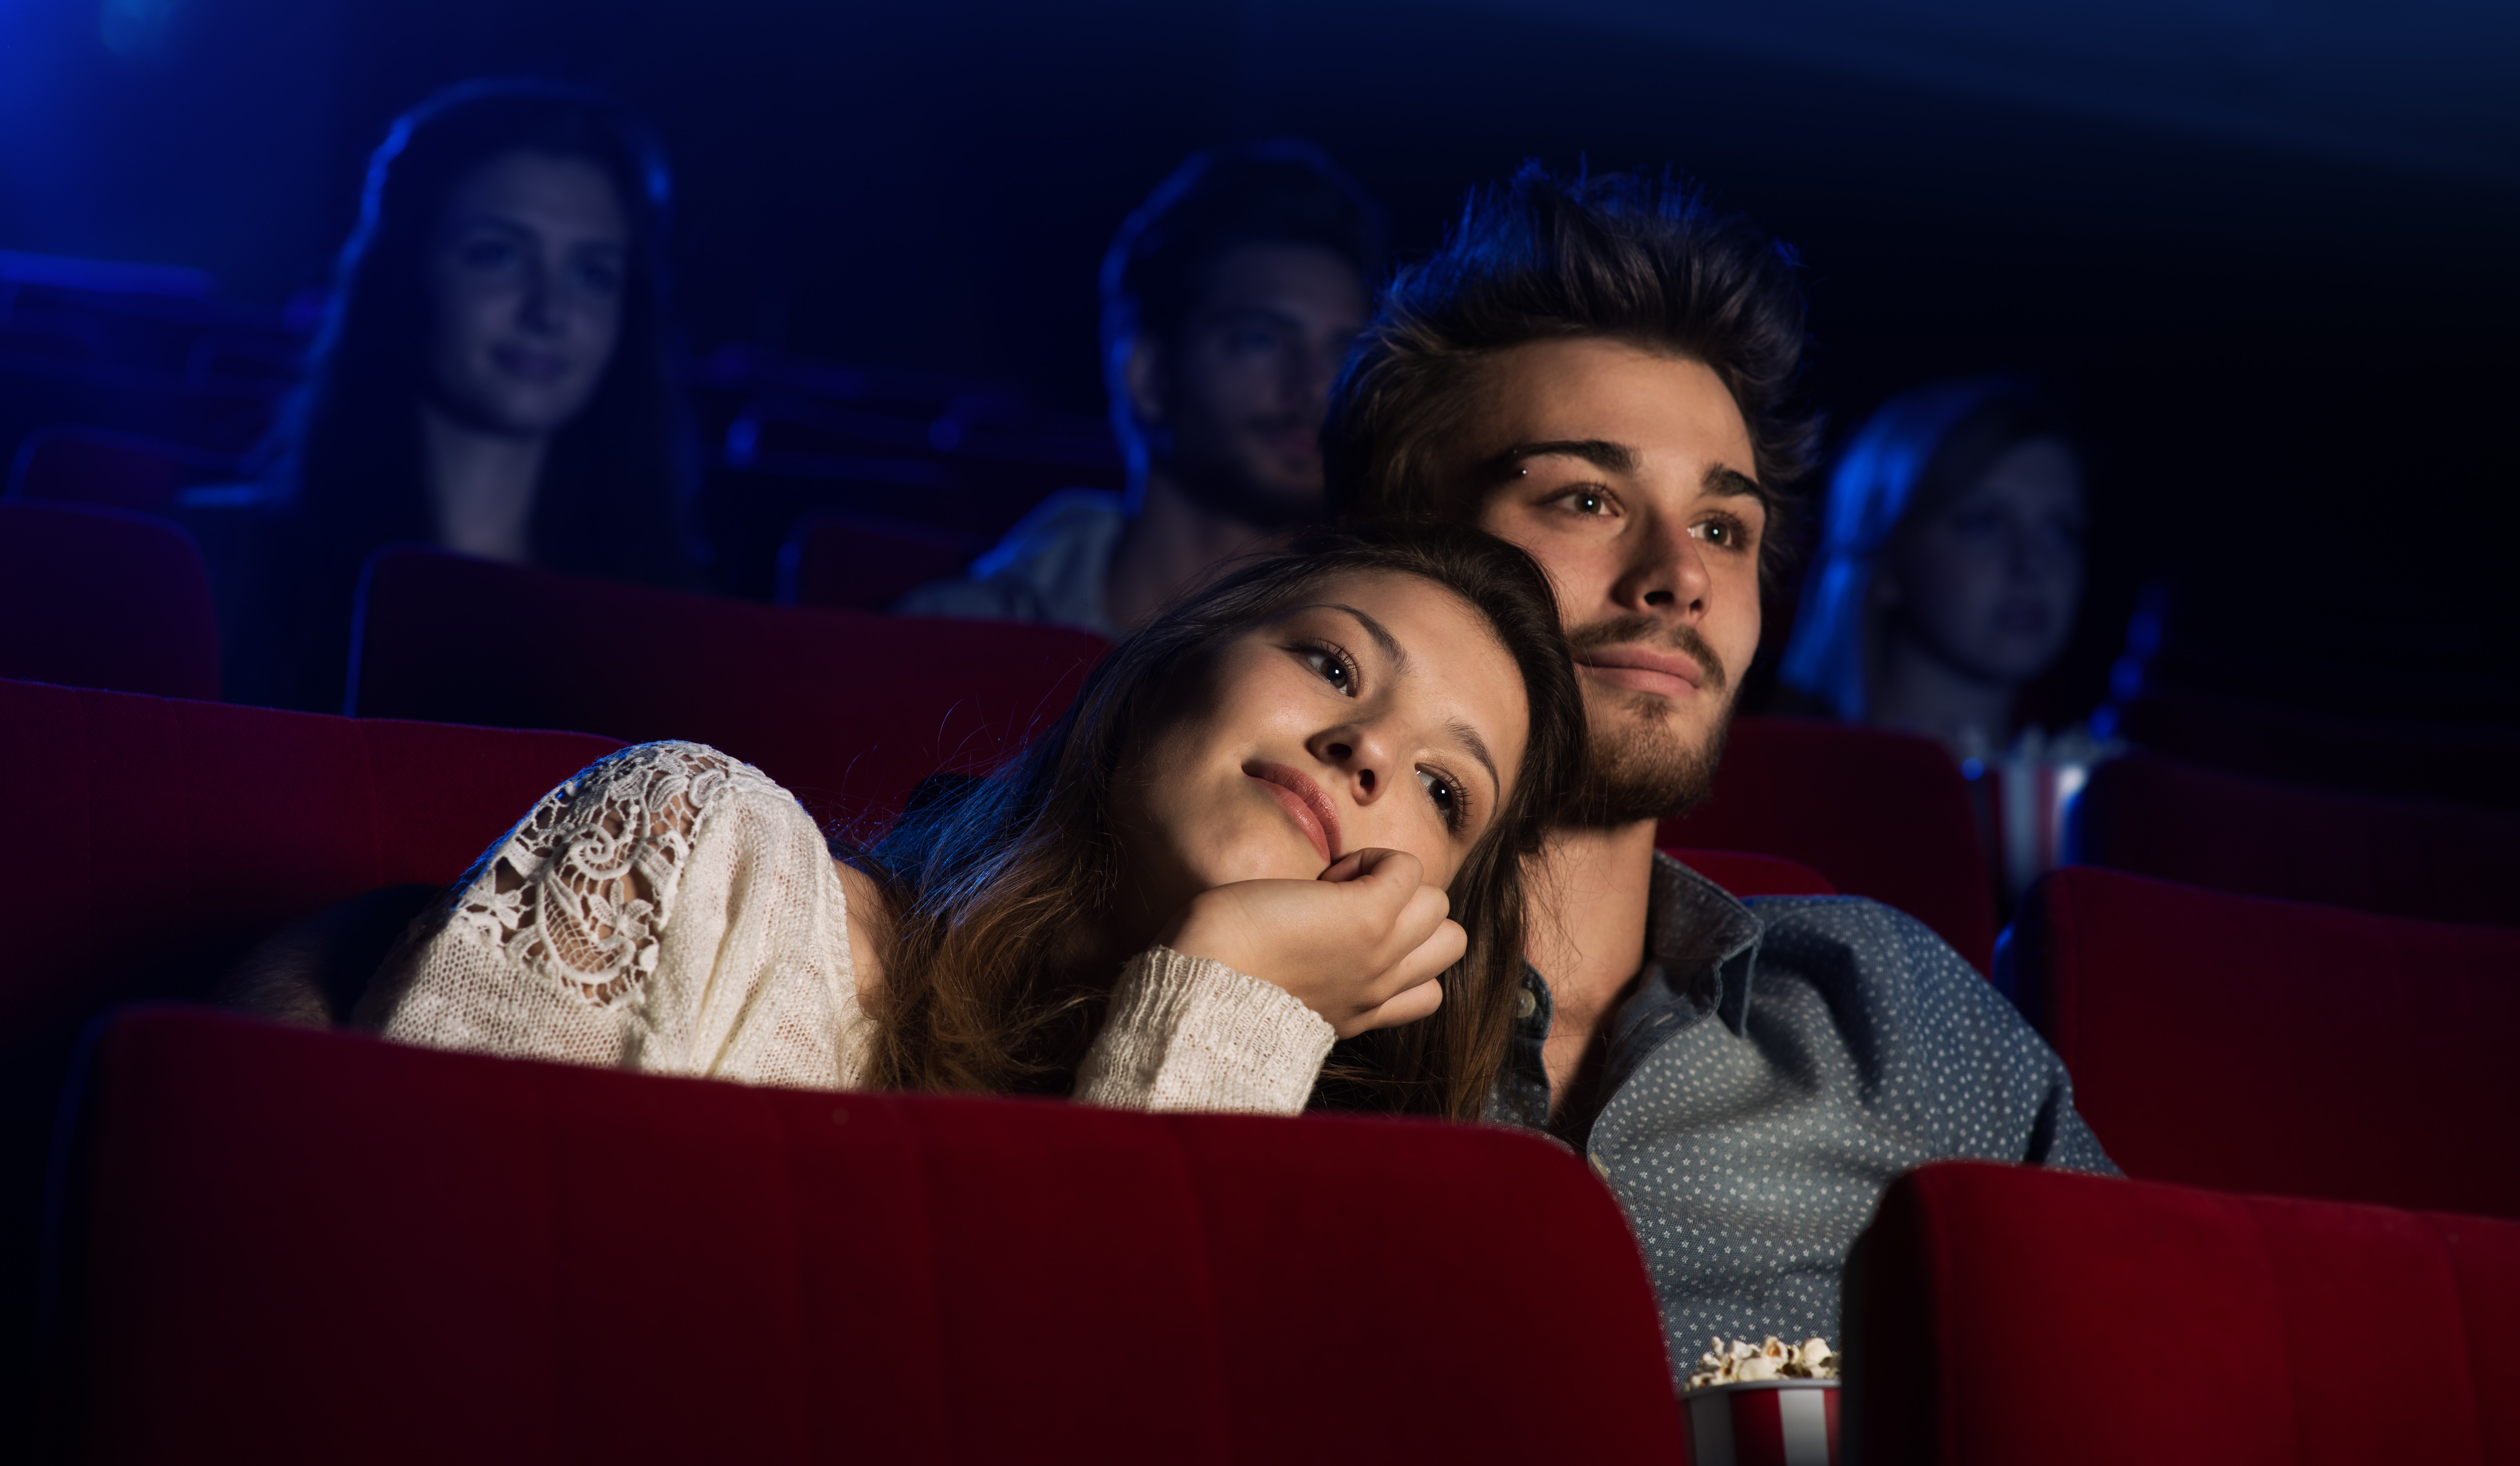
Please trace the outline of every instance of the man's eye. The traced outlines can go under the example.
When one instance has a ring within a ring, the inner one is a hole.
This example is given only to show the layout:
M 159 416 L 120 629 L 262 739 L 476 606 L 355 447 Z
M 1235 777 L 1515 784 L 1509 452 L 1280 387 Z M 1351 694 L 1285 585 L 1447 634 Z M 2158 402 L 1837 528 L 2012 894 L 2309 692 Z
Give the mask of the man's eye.
M 1717 517 L 1700 522 L 1691 532 L 1704 543 L 1719 549 L 1740 551 L 1747 548 L 1750 534 L 1744 525 L 1729 517 Z
M 486 271 L 501 269 L 509 265 L 516 257 L 516 250 L 507 243 L 495 240 L 479 240 L 468 244 L 462 247 L 458 258 L 468 268 Z
M 591 293 L 608 296 L 617 293 L 621 285 L 621 272 L 614 266 L 603 263 L 588 262 L 579 265 L 575 273 L 580 286 Z

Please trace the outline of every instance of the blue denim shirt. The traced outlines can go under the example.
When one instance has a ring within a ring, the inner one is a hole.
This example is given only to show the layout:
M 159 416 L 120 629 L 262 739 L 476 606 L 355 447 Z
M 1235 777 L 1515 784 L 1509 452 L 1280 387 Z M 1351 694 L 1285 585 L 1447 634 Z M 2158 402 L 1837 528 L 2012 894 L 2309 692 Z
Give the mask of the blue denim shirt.
M 1541 1056 L 1553 1009 L 1545 978 L 1531 970 L 1508 1070 L 1491 1101 L 1491 1119 L 1553 1132 L 1580 1149 L 1617 1196 L 1634 1225 L 1656 1288 L 1677 1378 L 1713 1338 L 1840 1338 L 1840 1277 L 1849 1248 L 1893 1177 L 1926 1161 L 1970 1156 L 2115 1175 L 2115 1169 L 2075 1109 L 2062 1061 L 1994 988 L 1926 926 L 1892 909 L 1861 898 L 1763 898 L 1746 905 L 1667 857 L 1656 855 L 1644 965 L 1634 993 L 1611 1019 L 1598 1112 L 1549 1120 L 1550 1087 Z

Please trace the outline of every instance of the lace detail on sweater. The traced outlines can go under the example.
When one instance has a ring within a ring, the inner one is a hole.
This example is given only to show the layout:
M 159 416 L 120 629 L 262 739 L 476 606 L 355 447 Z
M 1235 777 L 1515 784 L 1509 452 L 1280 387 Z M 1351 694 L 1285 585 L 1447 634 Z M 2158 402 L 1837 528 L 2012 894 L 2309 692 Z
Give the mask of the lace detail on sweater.
M 450 924 L 485 931 L 523 970 L 600 1009 L 637 1003 L 655 971 L 662 933 L 671 916 L 697 830 L 710 807 L 729 790 L 747 784 L 785 795 L 760 772 L 711 748 L 693 743 L 648 743 L 623 750 L 581 771 L 548 796 L 459 883 Z

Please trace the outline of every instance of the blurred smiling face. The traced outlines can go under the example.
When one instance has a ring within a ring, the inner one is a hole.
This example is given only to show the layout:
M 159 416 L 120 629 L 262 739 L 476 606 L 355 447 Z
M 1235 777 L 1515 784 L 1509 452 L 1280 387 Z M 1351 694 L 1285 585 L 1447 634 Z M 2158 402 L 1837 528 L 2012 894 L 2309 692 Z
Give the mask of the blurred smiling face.
M 1302 522 L 1319 514 L 1325 489 L 1319 437 L 1331 382 L 1366 319 L 1369 302 L 1354 266 L 1333 250 L 1310 244 L 1248 244 L 1228 251 L 1210 268 L 1203 297 L 1168 352 L 1147 353 L 1133 367 L 1133 389 L 1141 418 L 1161 427 L 1171 443 L 1164 463 L 1194 497 L 1245 519 L 1266 524 Z
M 1420 860 L 1426 885 L 1446 887 L 1510 794 L 1529 733 L 1524 689 L 1517 667 L 1482 615 L 1452 592 L 1413 575 L 1383 571 L 1331 577 L 1301 598 L 1298 604 L 1211 650 L 1202 665 L 1187 670 L 1116 782 L 1114 827 L 1123 832 L 1132 897 L 1157 914 L 1175 910 L 1202 891 L 1243 879 L 1313 879 L 1348 852 L 1370 848 L 1401 850 Z
M 594 396 L 618 345 L 629 261 L 629 225 L 621 200 L 605 171 L 582 159 L 518 151 L 482 164 L 453 193 L 430 251 L 428 269 L 434 307 L 430 374 L 436 405 L 477 427 L 524 436 L 548 435 L 574 418 Z

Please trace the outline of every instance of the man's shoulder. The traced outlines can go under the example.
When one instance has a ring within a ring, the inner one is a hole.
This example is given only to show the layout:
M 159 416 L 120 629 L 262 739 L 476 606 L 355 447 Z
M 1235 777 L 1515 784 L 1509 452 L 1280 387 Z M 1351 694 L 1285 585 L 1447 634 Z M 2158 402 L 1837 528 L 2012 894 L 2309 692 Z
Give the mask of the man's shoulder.
M 1911 913 L 1871 898 L 1850 895 L 1749 896 L 1743 902 L 1762 922 L 1764 955 L 1774 959 L 1804 952 L 1824 951 L 1868 970 L 1924 973 L 1947 977 L 1964 975 L 1983 985 L 1983 977 L 1934 929 Z
M 1059 491 L 1048 496 L 1005 533 L 997 544 L 973 561 L 968 573 L 975 580 L 1010 574 L 1024 575 L 1047 562 L 1099 547 L 1106 560 L 1108 549 L 1126 519 L 1123 497 L 1113 491 L 1078 488 Z
M 968 567 L 965 574 L 919 587 L 894 605 L 896 613 L 1050 621 L 1102 630 L 1102 584 L 1126 515 L 1121 496 L 1108 490 L 1070 489 L 1048 496 Z

